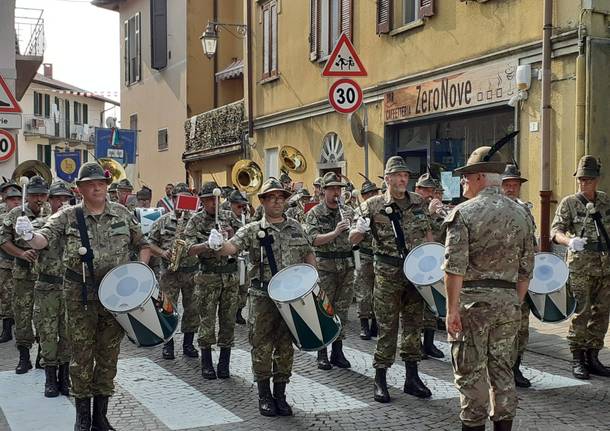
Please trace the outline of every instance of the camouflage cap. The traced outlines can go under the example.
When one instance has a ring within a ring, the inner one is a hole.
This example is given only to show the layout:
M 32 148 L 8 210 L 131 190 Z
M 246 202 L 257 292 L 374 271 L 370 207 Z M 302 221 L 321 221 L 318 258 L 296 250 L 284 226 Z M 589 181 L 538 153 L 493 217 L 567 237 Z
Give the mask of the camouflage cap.
M 102 166 L 96 162 L 87 162 L 81 166 L 76 182 L 77 186 L 79 183 L 87 181 L 100 180 L 106 181 L 107 184 L 111 184 L 112 180 L 110 173 L 104 170 Z
M 74 197 L 74 194 L 67 184 L 63 181 L 56 181 L 51 184 L 50 189 L 49 195 L 50 197 L 57 196 L 65 196 Z
M 311 195 L 307 188 L 303 188 L 299 193 L 300 199 L 307 198 L 311 198 Z
M 279 179 L 281 183 L 292 182 L 292 178 L 286 173 L 282 173 Z
M 401 172 L 406 172 L 410 174 L 414 174 L 408 167 L 403 157 L 399 156 L 392 156 L 387 160 L 385 168 L 384 175 Z
M 10 180 L 0 184 L 0 193 L 5 193 L 7 188 L 10 187 L 17 187 L 20 191 L 21 189 L 21 188 L 14 180 Z
M 227 199 L 228 199 L 231 194 L 235 189 L 233 187 L 227 186 L 223 186 L 221 187 L 222 195 L 223 197 Z
M 186 183 L 180 182 L 173 186 L 172 192 L 172 196 L 176 196 L 180 194 L 187 194 L 192 195 L 191 191 Z
M 436 190 L 444 192 L 445 190 L 444 185 L 443 187 L 442 181 L 438 179 L 434 179 L 435 187 Z
M 132 191 L 133 190 L 133 186 L 129 179 L 125 178 L 121 180 L 118 183 L 117 189 L 120 190 L 128 190 Z
M 323 183 L 323 181 L 322 177 L 318 177 L 314 180 L 313 185 L 316 186 L 316 185 L 321 187 Z
M 495 173 L 502 174 L 504 171 L 507 163 L 502 158 L 502 156 L 498 151 L 489 156 L 488 155 L 492 147 L 488 146 L 481 146 L 472 152 L 465 165 L 458 168 L 453 171 L 453 176 L 459 176 L 463 174 L 480 173 Z
M 152 199 L 152 191 L 149 187 L 143 186 L 141 190 L 139 190 L 136 194 L 136 198 L 142 200 L 148 200 Z
M 387 191 L 387 183 L 384 181 L 383 180 L 381 187 L 381 192 L 384 193 Z
M 221 189 L 215 181 L 207 181 L 202 184 L 202 185 L 199 192 L 199 197 L 203 198 L 208 197 L 214 197 L 214 189 Z
M 415 187 L 424 188 L 437 188 L 437 184 L 435 180 L 430 174 L 431 173 L 425 173 L 419 177 L 415 185 Z
M 21 198 L 22 196 L 22 189 L 18 186 L 14 185 L 10 185 L 10 186 L 5 187 L 3 193 L 5 193 L 5 198 L 16 197 Z
M 27 194 L 49 194 L 49 187 L 47 182 L 40 175 L 31 177 L 27 186 Z
M 526 178 L 522 177 L 517 165 L 513 164 L 507 164 L 505 169 L 503 173 L 502 174 L 502 181 L 507 180 L 518 180 L 522 183 L 529 181 Z
M 334 172 L 328 172 L 324 175 L 323 180 L 322 187 L 325 188 L 334 186 L 345 187 L 348 185 L 342 181 L 339 175 L 338 175 Z
M 118 188 L 118 184 L 117 182 L 112 182 L 108 188 L 108 192 L 117 192 Z
M 234 190 L 229 194 L 228 199 L 230 203 L 244 204 L 248 204 L 249 203 L 247 199 L 245 198 L 241 192 L 237 190 Z
M 281 191 L 287 199 L 292 194 L 283 187 L 280 181 L 275 178 L 271 177 L 265 181 L 261 187 L 261 191 L 256 195 L 260 198 L 263 198 L 265 194 L 276 191 Z
M 365 194 L 378 191 L 380 190 L 378 186 L 373 182 L 369 181 L 364 181 L 361 188 L 361 194 Z
M 579 161 L 578 165 L 577 170 L 574 174 L 577 178 L 584 177 L 596 178 L 600 176 L 601 166 L 600 160 L 590 155 L 584 155 Z

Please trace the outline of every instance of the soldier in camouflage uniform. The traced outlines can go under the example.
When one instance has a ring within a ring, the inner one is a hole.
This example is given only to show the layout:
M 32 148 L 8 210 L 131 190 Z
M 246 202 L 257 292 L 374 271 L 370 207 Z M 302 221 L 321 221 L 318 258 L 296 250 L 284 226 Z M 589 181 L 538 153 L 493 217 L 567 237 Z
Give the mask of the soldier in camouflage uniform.
M 314 202 L 318 203 L 320 202 L 323 191 L 322 190 L 322 184 L 323 180 L 322 177 L 318 177 L 314 180 L 313 184 L 314 188 L 314 194 L 311 201 Z
M 604 339 L 608 329 L 610 309 L 610 242 L 608 238 L 610 226 L 610 197 L 604 192 L 597 189 L 600 175 L 600 162 L 592 156 L 588 155 L 581 158 L 575 175 L 579 186 L 579 192 L 564 198 L 557 208 L 550 235 L 554 241 L 568 247 L 567 262 L 570 270 L 569 283 L 577 302 L 577 308 L 571 323 L 567 337 L 573 356 L 572 372 L 575 377 L 581 379 L 589 379 L 591 374 L 610 377 L 610 369 L 602 364 L 598 359 L 599 352 L 604 346 Z
M 15 258 L 0 248 L 0 319 L 2 319 L 2 332 L 0 335 L 0 343 L 4 343 L 12 340 L 12 330 L 14 323 L 14 317 L 12 307 L 12 299 L 13 285 L 12 270 Z M 13 182 L 3 183 L 1 187 L 3 198 L 3 209 L 8 212 L 20 205 L 22 195 L 21 188 Z M 6 212 L 0 214 L 0 226 L 2 226 Z
M 114 182 L 113 181 L 108 188 L 108 196 L 110 201 L 113 202 L 117 202 L 119 201 L 118 190 L 118 183 Z
M 148 186 L 143 186 L 141 190 L 136 193 L 136 208 L 150 208 L 151 206 L 152 195 L 152 191 Z
M 127 208 L 131 211 L 135 210 L 136 200 L 132 193 L 134 189 L 133 186 L 129 180 L 125 178 L 119 181 L 117 185 L 118 202 Z
M 332 368 L 332 364 L 340 368 L 350 368 L 352 364 L 345 358 L 342 348 L 343 341 L 348 320 L 348 311 L 353 298 L 354 264 L 352 247 L 348 239 L 348 231 L 354 213 L 352 209 L 339 203 L 342 190 L 346 185 L 335 172 L 329 172 L 323 177 L 324 198 L 318 205 L 308 211 L 303 227 L 310 243 L 314 248 L 318 264 L 320 288 L 325 292 L 336 314 L 341 320 L 342 328 L 337 340 L 332 343 L 331 357 L 329 362 L 326 348 L 318 350 L 317 364 L 319 369 L 328 370 Z
M 216 227 L 215 216 L 219 197 L 215 196 L 214 191 L 220 187 L 214 182 L 205 182 L 201 188 L 200 194 L 203 204 L 203 210 L 193 215 L 188 222 L 184 235 L 187 243 L 188 256 L 199 256 L 200 270 L 195 276 L 196 292 L 199 301 L 200 321 L 198 343 L 201 350 L 201 365 L 203 378 L 209 380 L 220 378 L 225 379 L 230 377 L 229 367 L 231 350 L 234 340 L 235 319 L 238 302 L 239 284 L 237 263 L 234 258 L 229 259 L 215 255 L 211 250 L 197 247 L 197 245 L 207 242 L 211 230 Z M 219 212 L 219 220 L 220 228 L 230 237 L 233 233 L 225 214 Z M 215 343 L 220 349 L 219 361 L 216 372 L 213 365 L 211 351 Z M 216 319 L 217 313 L 219 326 L 218 338 L 216 336 Z
M 286 401 L 285 390 L 292 372 L 293 354 L 292 337 L 274 302 L 267 295 L 267 285 L 273 274 L 269 263 L 271 258 L 268 254 L 264 260 L 263 275 L 259 264 L 252 265 L 251 271 L 252 287 L 250 291 L 249 340 L 252 347 L 251 353 L 253 374 L 258 387 L 259 401 L 259 412 L 265 416 L 292 416 L 292 408 Z M 286 218 L 283 213 L 284 202 L 290 195 L 275 178 L 271 178 L 264 183 L 258 196 L 265 209 L 265 219 L 251 223 L 240 229 L 230 241 L 225 242 L 222 236 L 215 232 L 210 235 L 210 247 L 217 249 L 224 255 L 232 255 L 248 250 L 253 262 L 260 262 L 261 239 L 259 235 L 262 232 L 273 237 L 271 247 L 274 260 L 279 271 L 291 265 L 305 263 L 315 266 L 315 257 L 301 226 L 295 220 Z M 270 381 L 273 376 L 273 395 L 271 392 Z
M 37 277 L 34 289 L 34 309 L 33 316 L 40 342 L 42 363 L 45 369 L 46 379 L 44 393 L 45 397 L 56 397 L 60 394 L 69 396 L 69 371 L 70 349 L 65 318 L 65 303 L 62 290 L 64 269 L 62 261 L 63 244 L 54 242 L 44 249 L 40 250 L 38 258 L 34 266 L 34 272 Z M 74 196 L 72 192 L 63 181 L 57 181 L 50 185 L 49 200 L 53 215 L 61 210 L 63 205 L 68 203 Z
M 531 386 L 531 382 L 522 373 L 520 369 L 521 362 L 526 348 L 529 336 L 529 323 L 530 307 L 528 301 L 526 300 L 521 303 L 521 316 L 519 330 L 515 340 L 515 354 L 516 358 L 513 368 L 515 383 L 517 387 L 527 388 Z M 519 199 L 522 184 L 528 181 L 522 176 L 516 164 L 508 164 L 502 176 L 502 189 L 504 194 L 523 207 L 531 221 L 535 229 L 535 221 L 531 211 L 531 204 L 523 202 Z M 537 248 L 536 239 L 533 235 L 532 241 Z
M 280 181 L 283 187 L 283 188 L 292 194 L 293 191 L 292 186 L 292 178 L 288 175 L 289 174 L 285 172 L 280 175 L 279 181 Z
M 491 417 L 496 431 L 511 430 L 518 402 L 512 369 L 514 361 L 514 343 L 520 320 L 520 303 L 524 300 L 533 271 L 534 261 L 533 226 L 525 210 L 511 199 L 501 193 L 501 175 L 506 165 L 499 153 L 492 151 L 491 147 L 480 147 L 473 152 L 464 166 L 455 170 L 454 174 L 462 175 L 463 194 L 469 200 L 455 207 L 445 220 L 447 226 L 445 261 L 443 265 L 447 295 L 447 310 L 446 323 L 451 343 L 452 361 L 456 385 L 461 394 L 461 413 L 462 429 L 484 431 L 487 418 Z M 491 397 L 492 410 L 488 412 Z
M 305 217 L 304 206 L 311 201 L 311 195 L 307 189 L 301 189 L 295 196 L 295 202 L 294 206 L 289 207 L 286 212 L 286 217 L 292 218 L 296 220 L 300 223 L 304 223 Z
M 374 390 L 374 399 L 379 402 L 386 403 L 390 401 L 386 378 L 387 369 L 394 363 L 398 336 L 399 322 L 402 318 L 402 331 L 400 347 L 401 358 L 405 361 L 406 377 L 403 392 L 422 398 L 431 397 L 431 392 L 419 378 L 417 362 L 422 359 L 421 346 L 421 334 L 423 325 L 424 301 L 415 288 L 406 278 L 403 272 L 403 263 L 409 250 L 425 242 L 432 240 L 430 221 L 424 200 L 418 195 L 407 191 L 410 171 L 402 157 L 394 156 L 388 159 L 385 169 L 385 181 L 389 186 L 385 194 L 372 198 L 362 204 L 362 215 L 357 220 L 354 228 L 350 233 L 350 241 L 354 244 L 358 244 L 370 229 L 373 239 L 375 283 L 374 294 L 374 309 L 379 327 L 379 336 L 374 356 L 373 366 L 376 370 Z M 404 244 L 395 236 L 392 219 L 404 234 Z
M 12 270 L 13 282 L 13 291 L 12 304 L 15 320 L 16 345 L 19 351 L 19 362 L 16 368 L 16 374 L 22 374 L 32 368 L 29 351 L 35 340 L 33 328 L 34 285 L 37 277 L 32 270 L 32 266 L 38 256 L 38 252 L 16 234 L 14 229 L 17 218 L 22 215 L 22 208 L 18 207 L 13 209 L 5 216 L 0 235 L 0 245 L 3 251 L 15 257 Z M 34 222 L 35 227 L 41 227 L 44 223 L 44 218 L 50 216 L 42 210 L 48 199 L 49 188 L 45 180 L 39 176 L 35 176 L 30 179 L 27 189 L 27 203 L 25 209 L 25 216 Z
M 168 297 L 175 307 L 178 303 L 180 293 L 182 297 L 183 313 L 181 319 L 181 330 L 184 334 L 183 343 L 183 355 L 194 358 L 198 358 L 198 353 L 193 344 L 194 335 L 199 325 L 199 312 L 195 295 L 195 283 L 194 278 L 195 274 L 199 269 L 198 258 L 186 256 L 186 249 L 179 259 L 179 265 L 176 271 L 169 271 L 169 262 L 174 258 L 173 253 L 176 240 L 185 240 L 184 231 L 191 216 L 190 212 L 176 209 L 165 214 L 155 221 L 148 235 L 149 244 L 153 253 L 162 258 L 159 282 L 161 292 Z M 179 183 L 171 190 L 174 209 L 179 195 L 193 196 L 185 183 Z M 163 359 L 175 359 L 174 350 L 174 338 L 164 344 L 162 353 Z
M 148 260 L 149 250 L 140 228 L 132 214 L 121 205 L 106 201 L 107 186 L 111 181 L 110 175 L 96 162 L 82 164 L 76 181 L 83 196 L 83 203 L 66 208 L 51 216 L 42 229 L 34 233 L 32 224 L 27 217 L 20 217 L 15 226 L 16 232 L 36 249 L 43 249 L 52 243 L 63 242 L 64 286 L 67 324 L 72 349 L 70 367 L 70 375 L 72 383 L 72 394 L 75 398 L 76 410 L 75 430 L 104 430 L 113 429 L 107 420 L 108 401 L 114 390 L 113 380 L 117 371 L 117 363 L 124 331 L 114 317 L 101 304 L 98 297 L 99 284 L 105 275 L 115 267 L 129 262 L 133 250 L 140 250 L 140 258 L 145 264 Z M 79 251 L 83 246 L 81 240 L 76 213 L 82 209 L 91 247 L 85 257 L 93 255 L 94 278 L 86 269 L 86 283 L 83 284 L 83 265 Z M 92 395 L 94 399 L 92 413 L 91 402 Z

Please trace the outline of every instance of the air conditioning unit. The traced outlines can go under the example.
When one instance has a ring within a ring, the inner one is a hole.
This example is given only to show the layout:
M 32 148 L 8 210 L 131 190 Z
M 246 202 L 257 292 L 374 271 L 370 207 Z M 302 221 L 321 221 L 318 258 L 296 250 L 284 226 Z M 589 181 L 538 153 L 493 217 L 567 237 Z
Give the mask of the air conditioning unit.
M 34 129 L 42 128 L 45 126 L 44 121 L 43 119 L 36 118 L 32 118 L 31 123 L 31 128 Z

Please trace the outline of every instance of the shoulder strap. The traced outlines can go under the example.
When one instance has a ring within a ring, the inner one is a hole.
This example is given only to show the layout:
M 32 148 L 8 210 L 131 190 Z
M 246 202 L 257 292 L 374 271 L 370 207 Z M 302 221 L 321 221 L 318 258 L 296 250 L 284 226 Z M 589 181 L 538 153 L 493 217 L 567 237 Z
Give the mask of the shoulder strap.
M 402 258 L 405 258 L 407 254 L 406 245 L 404 234 L 402 227 L 400 223 L 401 217 L 401 211 L 396 203 L 392 203 L 392 204 L 384 206 L 384 208 L 380 211 L 389 218 L 391 222 L 395 238 L 395 241 L 399 252 Z
M 264 255 L 266 255 L 271 270 L 272 276 L 278 272 L 276 263 L 272 247 L 274 240 L 273 236 L 269 232 L 269 228 L 263 228 L 262 225 L 259 234 L 259 241 L 261 249 L 260 272 L 260 281 L 262 286 L 264 274 Z
M 94 256 L 91 248 L 82 206 L 77 206 L 75 209 L 76 214 L 77 226 L 80 234 L 81 244 L 87 251 L 85 254 L 80 256 L 82 263 L 87 265 L 87 266 L 92 283 L 95 283 L 95 279 L 93 261 Z M 87 294 L 86 285 L 83 281 L 83 302 L 86 306 L 87 300 Z

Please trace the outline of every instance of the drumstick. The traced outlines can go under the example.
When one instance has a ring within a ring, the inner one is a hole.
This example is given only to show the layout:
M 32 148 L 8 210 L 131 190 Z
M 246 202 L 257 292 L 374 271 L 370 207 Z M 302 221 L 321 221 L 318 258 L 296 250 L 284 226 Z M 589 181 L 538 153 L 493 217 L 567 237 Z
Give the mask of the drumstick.
M 22 208 L 21 215 L 24 216 L 25 214 L 25 208 L 26 194 L 27 186 L 29 182 L 29 178 L 24 176 L 22 176 L 19 181 L 22 188 Z
M 213 194 L 215 198 L 215 219 L 216 229 L 220 230 L 219 217 L 219 198 L 221 194 L 221 190 L 218 188 L 214 188 L 213 190 Z

